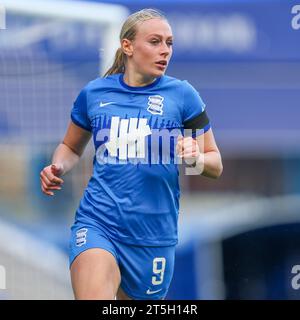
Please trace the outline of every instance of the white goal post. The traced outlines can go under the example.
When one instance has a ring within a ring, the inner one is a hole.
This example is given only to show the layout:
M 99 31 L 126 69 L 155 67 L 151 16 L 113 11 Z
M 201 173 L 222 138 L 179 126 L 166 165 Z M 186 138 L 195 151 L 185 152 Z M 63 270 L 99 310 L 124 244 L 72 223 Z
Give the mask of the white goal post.
M 100 74 L 103 74 L 109 67 L 113 59 L 116 50 L 119 46 L 119 34 L 122 24 L 129 14 L 129 10 L 125 6 L 113 4 L 95 3 L 81 1 L 61 0 L 1 0 L 0 2 L 4 7 L 6 12 L 9 13 L 25 15 L 35 17 L 43 17 L 52 18 L 77 22 L 86 22 L 90 24 L 98 24 L 102 29 L 102 48 L 104 52 L 100 69 Z

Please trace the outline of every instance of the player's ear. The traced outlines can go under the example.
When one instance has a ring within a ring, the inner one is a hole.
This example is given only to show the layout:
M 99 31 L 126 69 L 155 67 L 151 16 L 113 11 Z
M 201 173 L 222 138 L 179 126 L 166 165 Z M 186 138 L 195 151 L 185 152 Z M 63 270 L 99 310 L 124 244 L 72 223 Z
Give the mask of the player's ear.
M 132 41 L 127 39 L 122 39 L 122 42 L 121 43 L 123 52 L 129 57 L 132 56 L 133 52 L 133 50 Z

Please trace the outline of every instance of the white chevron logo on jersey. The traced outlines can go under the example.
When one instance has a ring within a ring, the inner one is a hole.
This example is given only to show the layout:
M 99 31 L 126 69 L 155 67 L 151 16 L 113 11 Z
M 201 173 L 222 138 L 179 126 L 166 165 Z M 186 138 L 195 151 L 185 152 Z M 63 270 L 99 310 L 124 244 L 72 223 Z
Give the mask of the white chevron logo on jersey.
M 157 290 L 153 291 L 152 292 L 149 288 L 146 292 L 148 294 L 154 294 L 160 292 L 162 289 Z
M 107 105 L 113 104 L 116 102 L 109 102 L 103 103 L 105 102 L 100 102 L 99 106 L 102 107 L 106 106 Z
M 119 149 L 119 159 L 124 160 L 128 158 L 145 158 L 145 137 L 151 134 L 151 131 L 146 118 L 138 118 L 120 119 L 120 117 L 112 117 L 111 121 L 110 136 L 110 141 L 105 144 L 110 156 L 116 157 Z

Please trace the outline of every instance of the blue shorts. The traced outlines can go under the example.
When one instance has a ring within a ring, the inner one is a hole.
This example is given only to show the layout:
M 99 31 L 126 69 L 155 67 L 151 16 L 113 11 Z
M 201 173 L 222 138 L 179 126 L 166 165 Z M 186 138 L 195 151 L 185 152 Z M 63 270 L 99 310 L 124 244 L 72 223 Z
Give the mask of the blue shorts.
M 70 249 L 70 253 L 69 258 L 70 266 L 76 257 L 82 252 L 91 248 L 100 248 L 109 251 L 115 258 L 120 270 L 121 276 L 121 283 L 120 285 L 123 290 L 130 298 L 140 300 L 156 300 L 165 298 L 167 293 L 173 276 L 175 255 L 175 249 L 176 245 L 159 247 L 155 246 L 139 246 L 129 245 L 115 240 L 110 237 L 107 231 L 98 226 L 76 222 L 71 228 Z

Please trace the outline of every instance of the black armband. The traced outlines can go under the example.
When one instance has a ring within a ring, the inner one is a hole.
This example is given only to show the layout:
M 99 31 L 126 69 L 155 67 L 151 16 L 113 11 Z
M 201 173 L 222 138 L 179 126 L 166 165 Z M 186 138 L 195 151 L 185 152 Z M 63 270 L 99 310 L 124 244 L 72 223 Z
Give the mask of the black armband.
M 197 116 L 192 119 L 185 122 L 184 123 L 184 129 L 192 129 L 193 131 L 198 129 L 202 129 L 209 124 L 209 119 L 207 115 L 205 110 Z

